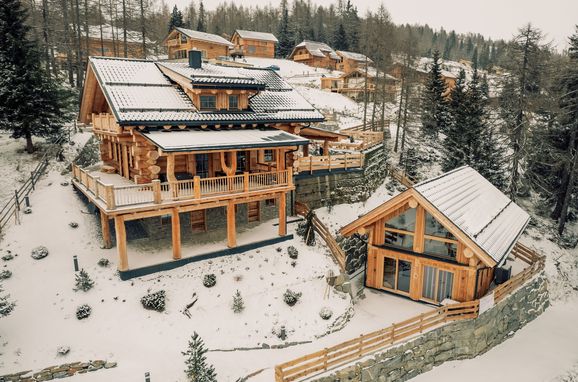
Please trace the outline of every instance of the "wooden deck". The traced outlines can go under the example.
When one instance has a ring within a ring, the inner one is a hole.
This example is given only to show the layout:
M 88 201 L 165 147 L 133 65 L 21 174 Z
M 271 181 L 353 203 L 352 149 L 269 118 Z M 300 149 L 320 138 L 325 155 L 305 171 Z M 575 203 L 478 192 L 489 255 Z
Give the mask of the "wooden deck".
M 294 161 L 294 166 L 295 172 L 306 172 L 313 173 L 314 171 L 325 170 L 330 171 L 338 169 L 351 169 L 363 167 L 364 157 L 363 153 L 345 153 L 345 154 L 318 156 L 311 156 L 301 157 Z

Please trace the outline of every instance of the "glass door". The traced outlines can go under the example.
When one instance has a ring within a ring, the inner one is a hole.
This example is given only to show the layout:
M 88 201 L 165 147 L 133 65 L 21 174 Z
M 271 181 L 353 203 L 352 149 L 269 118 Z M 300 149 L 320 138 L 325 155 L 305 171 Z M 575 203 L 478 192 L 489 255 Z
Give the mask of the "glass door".
M 383 288 L 402 292 L 406 293 L 410 293 L 411 276 L 412 264 L 410 261 L 395 259 L 394 258 L 384 257 L 383 264 Z
M 422 298 L 433 301 L 438 303 L 447 298 L 452 298 L 453 282 L 453 273 L 430 266 L 423 266 Z

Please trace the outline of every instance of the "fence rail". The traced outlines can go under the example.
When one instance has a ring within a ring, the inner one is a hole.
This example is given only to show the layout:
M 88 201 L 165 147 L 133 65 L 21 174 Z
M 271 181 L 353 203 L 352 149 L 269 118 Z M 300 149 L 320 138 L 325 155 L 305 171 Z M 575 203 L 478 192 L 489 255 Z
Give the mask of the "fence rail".
M 330 250 L 334 258 L 340 267 L 341 271 L 345 271 L 345 264 L 346 256 L 344 251 L 339 245 L 329 230 L 318 217 L 314 215 L 312 222 L 315 230 L 321 237 L 325 242 Z M 306 204 L 298 202 L 295 202 L 295 207 L 297 214 L 301 215 L 305 217 L 309 214 L 310 210 Z
M 70 128 L 68 128 L 63 130 L 61 134 L 52 142 L 50 142 L 51 146 L 44 154 L 37 165 L 26 180 L 20 187 L 19 189 L 15 190 L 13 195 L 0 210 L 0 234 L 9 222 L 13 219 L 16 224 L 20 224 L 20 212 L 23 206 L 28 202 L 28 198 L 31 192 L 35 190 L 35 186 L 39 179 L 45 172 L 49 162 L 49 158 L 58 156 L 62 151 L 61 144 L 70 139 Z
M 312 173 L 315 171 L 324 170 L 331 171 L 337 169 L 344 169 L 359 168 L 363 167 L 364 157 L 363 153 L 343 153 L 345 154 L 333 155 L 299 157 L 294 163 L 295 172 L 307 172 Z
M 360 131 L 352 130 L 343 132 L 358 142 L 330 142 L 329 144 L 331 148 L 345 150 L 351 150 L 362 151 L 370 148 L 379 144 L 383 142 L 384 138 L 383 132 L 365 131 Z
M 416 182 L 417 184 L 417 179 L 416 179 L 403 170 L 392 165 L 388 163 L 386 165 L 386 169 L 389 175 L 403 185 L 408 188 L 412 187 Z
M 426 312 L 390 326 L 349 340 L 336 345 L 295 359 L 275 366 L 275 382 L 288 382 L 298 380 L 348 364 L 365 356 L 387 348 L 406 339 L 418 336 L 426 330 L 449 322 L 470 319 L 478 317 L 480 300 L 475 300 L 467 302 L 457 303 L 440 307 L 432 311 Z M 510 254 L 528 263 L 529 267 L 492 291 L 496 302 L 500 301 L 535 275 L 544 270 L 545 258 L 524 245 L 517 243 Z M 302 213 L 308 210 L 304 204 L 297 205 Z

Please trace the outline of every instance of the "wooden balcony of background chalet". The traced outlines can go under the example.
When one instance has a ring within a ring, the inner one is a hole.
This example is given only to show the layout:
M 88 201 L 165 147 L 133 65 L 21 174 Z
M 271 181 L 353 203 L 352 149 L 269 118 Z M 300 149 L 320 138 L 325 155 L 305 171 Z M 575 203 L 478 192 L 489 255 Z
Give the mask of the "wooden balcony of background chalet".
M 181 44 L 180 40 L 179 38 L 176 38 L 168 40 L 166 42 L 167 47 L 168 46 L 176 46 Z
M 170 182 L 162 182 L 155 180 L 148 184 L 122 185 L 103 184 L 100 178 L 73 164 L 72 169 L 73 181 L 92 202 L 109 213 L 124 213 L 134 209 L 142 210 L 159 207 L 210 203 L 255 197 L 261 197 L 265 194 L 287 192 L 294 189 L 293 178 L 293 169 L 278 171 L 250 173 L 245 172 L 241 175 L 207 178 L 194 177 L 193 179 Z
M 364 157 L 363 153 L 344 153 L 344 154 L 320 156 L 312 156 L 300 157 L 294 161 L 294 169 L 296 173 L 306 172 L 313 173 L 314 171 L 325 170 L 330 171 L 338 169 L 346 169 L 363 168 Z
M 358 142 L 329 142 L 329 146 L 334 149 L 349 150 L 362 151 L 370 148 L 379 144 L 383 142 L 384 138 L 383 132 L 363 131 L 352 131 L 344 132 Z
M 311 58 L 311 55 L 308 53 L 304 53 L 302 54 L 298 54 L 292 57 L 294 61 L 307 60 Z
M 115 117 L 111 114 L 104 113 L 98 114 L 93 113 L 92 116 L 93 131 L 96 133 L 107 134 L 122 134 L 123 132 L 121 126 L 117 124 Z

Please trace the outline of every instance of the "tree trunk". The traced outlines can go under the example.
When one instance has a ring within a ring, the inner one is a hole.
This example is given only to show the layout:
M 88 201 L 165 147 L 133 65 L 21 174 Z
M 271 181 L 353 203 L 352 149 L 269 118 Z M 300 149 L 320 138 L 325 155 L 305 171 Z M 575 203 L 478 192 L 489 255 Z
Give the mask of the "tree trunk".
M 400 161 L 399 159 L 400 165 L 403 161 L 404 151 L 405 147 L 406 135 L 407 127 L 408 107 L 410 88 L 409 90 L 409 85 L 406 85 L 405 93 L 404 106 L 404 112 L 402 128 L 403 133 L 402 134 L 401 146 L 400 155 Z
M 394 147 L 394 152 L 398 152 L 399 136 L 401 124 L 401 117 L 403 108 L 403 104 L 405 85 L 405 77 L 402 73 L 401 82 L 401 88 L 399 105 L 398 112 L 397 120 L 396 135 Z
M 32 137 L 31 133 L 27 130 L 25 133 L 26 147 L 26 151 L 28 154 L 32 154 L 33 153 L 35 149 L 33 144 Z
M 70 31 L 69 28 L 70 23 L 68 13 L 68 5 L 67 0 L 62 0 L 63 19 L 64 29 L 63 35 L 66 54 L 66 61 L 68 76 L 69 85 L 74 88 L 74 74 L 72 62 L 72 52 L 69 34 Z
M 98 0 L 98 4 L 99 22 L 100 42 L 101 57 L 105 55 L 104 49 L 103 30 L 103 23 L 101 7 L 101 0 Z
M 127 35 L 126 13 L 126 0 L 122 0 L 122 14 L 123 34 L 123 42 L 124 46 L 123 49 L 124 57 L 127 58 L 128 56 Z
M 50 66 L 51 66 L 50 53 L 50 49 L 48 23 L 48 9 L 47 0 L 42 0 L 42 21 L 43 19 L 42 27 L 43 29 L 44 55 L 47 75 L 50 77 L 51 73 Z
M 144 4 L 144 0 L 140 0 L 140 12 L 141 24 L 142 44 L 142 53 L 143 59 L 146 59 L 147 55 L 146 36 L 146 29 L 145 24 L 146 22 L 145 17 Z
M 365 63 L 365 73 L 364 94 L 364 105 L 363 126 L 364 131 L 367 127 L 367 117 L 368 97 L 368 82 L 367 77 L 368 63 L 368 59 L 366 56 Z
M 81 88 L 83 84 L 83 67 L 82 60 L 81 37 L 80 13 L 79 4 L 79 0 L 75 0 L 73 4 L 75 13 L 75 19 L 74 23 L 76 31 L 76 37 L 75 41 L 76 45 L 76 64 L 77 68 L 76 72 L 77 72 L 76 84 L 77 88 Z
M 573 130 L 572 134 L 572 138 L 569 147 L 569 157 L 570 161 L 569 165 L 568 174 L 569 174 L 567 187 L 566 188 L 561 210 L 559 221 L 558 229 L 558 233 L 562 235 L 566 223 L 568 210 L 572 194 L 573 193 L 576 180 L 576 174 L 578 166 L 578 146 L 576 140 L 576 130 Z

